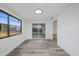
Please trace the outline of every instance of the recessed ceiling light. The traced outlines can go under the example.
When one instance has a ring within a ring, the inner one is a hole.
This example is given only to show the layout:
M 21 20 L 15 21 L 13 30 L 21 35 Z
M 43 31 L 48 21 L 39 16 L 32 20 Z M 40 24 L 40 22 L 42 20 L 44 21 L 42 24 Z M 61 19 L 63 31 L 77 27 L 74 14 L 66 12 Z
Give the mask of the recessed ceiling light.
M 41 9 L 35 9 L 34 13 L 37 14 L 42 14 L 43 12 L 43 10 Z

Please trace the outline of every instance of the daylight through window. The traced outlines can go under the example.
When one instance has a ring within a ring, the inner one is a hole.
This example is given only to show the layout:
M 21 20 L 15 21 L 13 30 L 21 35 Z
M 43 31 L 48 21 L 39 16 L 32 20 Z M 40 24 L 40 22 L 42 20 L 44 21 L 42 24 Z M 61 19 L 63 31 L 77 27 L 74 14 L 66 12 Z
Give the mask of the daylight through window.
M 19 19 L 1 10 L 0 11 L 0 39 L 5 37 L 9 37 L 15 35 L 23 33 L 21 32 L 22 30 L 22 21 Z

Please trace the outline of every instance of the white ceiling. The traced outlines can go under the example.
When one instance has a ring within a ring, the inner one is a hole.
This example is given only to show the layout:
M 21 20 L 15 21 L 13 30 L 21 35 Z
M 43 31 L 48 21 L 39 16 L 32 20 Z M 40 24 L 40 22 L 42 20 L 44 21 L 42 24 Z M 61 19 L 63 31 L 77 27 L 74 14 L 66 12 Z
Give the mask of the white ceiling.
M 57 15 L 61 13 L 64 9 L 71 5 L 71 4 L 64 3 L 66 4 L 62 3 L 18 3 L 20 4 L 16 3 L 17 4 L 13 3 L 15 4 L 11 3 L 13 4 L 5 4 L 9 7 L 8 8 L 12 10 L 19 15 L 24 19 L 33 20 L 45 20 L 56 17 Z M 43 13 L 41 15 L 35 14 L 34 13 L 35 8 L 36 9 L 39 8 L 43 10 Z

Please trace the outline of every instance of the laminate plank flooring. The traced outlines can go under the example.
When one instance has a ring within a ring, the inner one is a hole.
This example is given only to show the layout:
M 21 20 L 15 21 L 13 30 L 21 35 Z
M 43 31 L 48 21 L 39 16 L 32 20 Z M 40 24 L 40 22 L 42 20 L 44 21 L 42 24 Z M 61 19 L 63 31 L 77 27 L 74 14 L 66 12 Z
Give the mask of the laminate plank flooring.
M 10 53 L 9 52 L 8 56 L 69 56 L 69 54 L 64 51 L 64 50 L 57 45 L 56 40 L 50 40 L 46 39 L 48 40 L 44 39 L 31 39 L 27 40 L 21 44 L 21 45 L 16 48 Z

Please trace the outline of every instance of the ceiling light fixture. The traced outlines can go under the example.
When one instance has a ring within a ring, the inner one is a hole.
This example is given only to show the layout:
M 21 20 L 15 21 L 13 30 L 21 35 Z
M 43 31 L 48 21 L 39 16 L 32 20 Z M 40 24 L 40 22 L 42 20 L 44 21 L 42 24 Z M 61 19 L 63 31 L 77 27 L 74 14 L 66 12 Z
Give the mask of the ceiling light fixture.
M 42 14 L 43 12 L 43 10 L 41 9 L 35 9 L 34 12 L 36 14 Z

